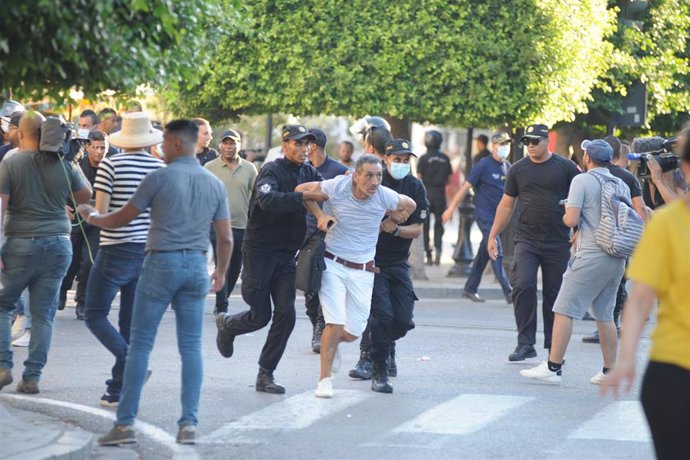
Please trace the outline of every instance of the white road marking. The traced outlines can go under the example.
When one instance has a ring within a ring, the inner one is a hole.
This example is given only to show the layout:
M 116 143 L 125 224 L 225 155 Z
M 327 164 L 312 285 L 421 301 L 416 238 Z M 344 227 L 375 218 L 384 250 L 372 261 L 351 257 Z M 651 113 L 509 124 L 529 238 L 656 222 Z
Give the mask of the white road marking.
M 607 440 L 651 443 L 651 437 L 640 401 L 619 401 L 610 404 L 580 425 L 573 433 L 567 436 L 571 439 Z
M 511 411 L 533 400 L 533 397 L 526 397 L 502 395 L 476 394 L 464 394 L 430 409 L 413 419 L 393 429 L 393 433 L 424 433 L 458 435 L 468 435 L 476 432 L 502 417 Z
M 262 430 L 285 431 L 302 429 L 310 426 L 318 420 L 332 415 L 371 397 L 371 393 L 351 390 L 336 390 L 333 399 L 322 399 L 314 397 L 314 391 L 310 390 L 263 408 L 222 426 L 222 427 L 199 440 L 200 443 L 256 443 L 263 442 L 254 439 L 246 432 L 254 430 Z M 261 437 L 265 441 L 265 436 Z
M 173 451 L 175 459 L 187 459 L 191 460 L 200 458 L 194 449 L 188 446 L 183 446 L 176 443 L 175 437 L 163 430 L 153 425 L 138 420 L 134 423 L 137 434 L 141 434 Z M 37 404 L 41 404 L 65 408 L 112 420 L 115 420 L 115 413 L 105 410 L 91 407 L 79 404 L 38 397 L 18 395 L 14 394 L 1 394 L 0 398 L 13 399 Z

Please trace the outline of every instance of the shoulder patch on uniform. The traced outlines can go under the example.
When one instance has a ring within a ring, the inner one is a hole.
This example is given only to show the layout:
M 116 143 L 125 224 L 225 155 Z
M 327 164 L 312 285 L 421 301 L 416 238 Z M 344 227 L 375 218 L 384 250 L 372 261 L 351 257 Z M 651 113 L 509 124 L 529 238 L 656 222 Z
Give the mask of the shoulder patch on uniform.
M 426 219 L 428 214 L 427 210 L 425 209 L 420 212 L 420 216 L 422 219 Z
M 264 194 L 266 194 L 270 192 L 271 191 L 271 187 L 269 183 L 268 185 L 267 183 L 260 186 L 259 191 Z

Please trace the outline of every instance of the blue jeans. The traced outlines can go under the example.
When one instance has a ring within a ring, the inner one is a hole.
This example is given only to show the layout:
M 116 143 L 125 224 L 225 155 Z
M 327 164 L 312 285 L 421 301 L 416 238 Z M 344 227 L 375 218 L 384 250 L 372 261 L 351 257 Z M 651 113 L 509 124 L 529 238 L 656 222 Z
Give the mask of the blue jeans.
M 121 390 L 125 363 L 130 335 L 130 326 L 135 293 L 144 257 L 145 243 L 123 243 L 115 245 L 108 245 L 100 247 L 89 276 L 86 292 L 84 311 L 86 325 L 94 335 L 115 357 L 115 364 L 112 369 L 112 379 L 106 380 L 107 392 L 113 395 L 119 395 Z M 119 332 L 113 326 L 108 318 L 113 300 L 119 289 L 120 293 L 120 305 L 118 326 Z
M 504 295 L 511 293 L 511 287 L 506 274 L 503 264 L 503 257 L 501 240 L 497 237 L 497 244 L 498 256 L 495 260 L 491 260 L 488 254 L 488 240 L 492 225 L 492 222 L 477 221 L 477 225 L 482 233 L 482 240 L 472 265 L 471 272 L 466 282 L 464 289 L 466 292 L 476 294 L 484 271 L 488 262 L 491 261 L 492 268 L 501 287 Z
M 149 358 L 163 314 L 170 304 L 175 313 L 178 348 L 182 363 L 182 380 L 181 391 L 182 413 L 178 425 L 196 425 L 203 373 L 201 345 L 204 305 L 210 286 L 205 251 L 182 251 L 150 252 L 145 257 L 135 298 L 132 320 L 130 343 L 125 366 L 124 383 L 117 411 L 117 425 L 132 425 L 138 412 L 140 397 L 147 371 Z
M 11 319 L 15 312 L 17 302 L 23 290 L 28 287 L 30 292 L 29 301 L 29 308 L 32 318 L 32 330 L 27 359 L 24 363 L 23 381 L 36 381 L 40 379 L 42 369 L 45 365 L 52 338 L 53 323 L 56 310 L 59 287 L 70 263 L 72 254 L 71 244 L 67 235 L 32 238 L 9 238 L 2 247 L 2 258 L 4 265 L 0 280 L 3 286 L 0 290 L 0 368 L 13 368 L 13 353 L 11 347 Z

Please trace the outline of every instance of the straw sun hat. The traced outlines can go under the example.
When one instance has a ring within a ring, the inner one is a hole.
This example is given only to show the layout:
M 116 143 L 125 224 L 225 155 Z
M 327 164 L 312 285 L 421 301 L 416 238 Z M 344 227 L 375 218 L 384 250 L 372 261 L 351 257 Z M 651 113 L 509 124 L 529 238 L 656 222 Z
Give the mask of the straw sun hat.
M 123 115 L 121 131 L 111 134 L 108 138 L 109 142 L 116 147 L 130 149 L 148 147 L 162 142 L 163 136 L 161 131 L 153 128 L 148 114 L 143 112 L 134 112 Z

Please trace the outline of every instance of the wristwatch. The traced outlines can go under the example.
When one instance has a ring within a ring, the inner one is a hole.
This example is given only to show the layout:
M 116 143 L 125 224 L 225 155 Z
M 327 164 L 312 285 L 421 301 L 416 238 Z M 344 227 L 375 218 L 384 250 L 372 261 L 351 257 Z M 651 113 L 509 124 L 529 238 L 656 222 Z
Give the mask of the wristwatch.
M 87 219 L 85 219 L 86 223 L 89 224 L 92 217 L 97 216 L 98 216 L 101 214 L 97 211 L 92 211 L 87 215 Z
M 399 226 L 396 226 L 396 228 L 394 232 L 393 231 L 393 236 L 397 237 L 401 237 L 400 236 L 401 231 Z

